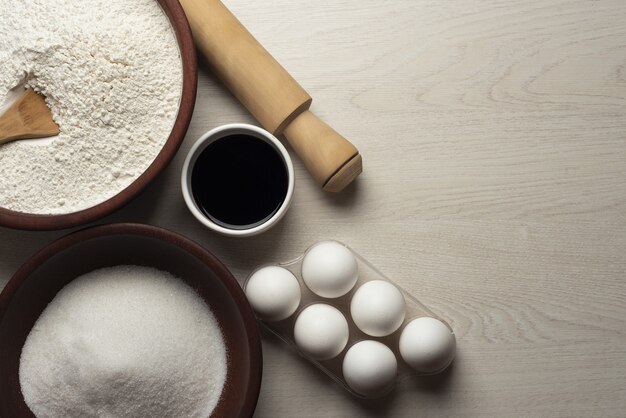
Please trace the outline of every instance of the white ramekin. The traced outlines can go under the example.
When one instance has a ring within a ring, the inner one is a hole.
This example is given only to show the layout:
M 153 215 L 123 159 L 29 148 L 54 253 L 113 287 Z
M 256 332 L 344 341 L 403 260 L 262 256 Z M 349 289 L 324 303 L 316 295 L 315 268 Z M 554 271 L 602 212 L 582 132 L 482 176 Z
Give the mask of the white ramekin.
M 292 201 L 295 179 L 292 161 L 285 147 L 270 133 L 259 127 L 247 124 L 227 124 L 215 128 L 202 135 L 191 148 L 184 162 L 181 178 L 182 193 L 186 204 L 190 211 L 197 220 L 210 229 L 225 235 L 242 237 L 260 234 L 273 226 L 284 216 Z M 284 161 L 288 176 L 288 186 L 285 198 L 281 206 L 273 216 L 263 223 L 248 229 L 229 229 L 215 223 L 204 214 L 197 205 L 193 196 L 191 179 L 194 166 L 198 157 L 206 147 L 218 139 L 228 136 L 239 134 L 249 135 L 261 139 L 272 146 Z

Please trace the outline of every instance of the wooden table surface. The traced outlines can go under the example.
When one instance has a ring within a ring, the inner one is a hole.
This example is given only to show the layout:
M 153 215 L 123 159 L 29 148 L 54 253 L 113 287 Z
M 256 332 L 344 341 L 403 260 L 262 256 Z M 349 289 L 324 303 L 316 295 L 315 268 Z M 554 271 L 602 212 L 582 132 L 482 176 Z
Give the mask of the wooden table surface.
M 331 195 L 318 190 L 294 155 L 297 180 L 293 205 L 284 220 L 267 234 L 249 239 L 223 238 L 204 229 L 188 212 L 181 198 L 179 178 L 182 162 L 193 141 L 211 127 L 230 122 L 254 122 L 248 114 L 202 66 L 196 109 L 186 140 L 172 165 L 146 192 L 122 210 L 100 222 L 137 221 L 174 229 L 200 242 L 222 259 L 241 281 L 257 264 L 291 259 L 317 240 L 332 238 L 346 242 L 394 280 L 451 323 L 458 337 L 458 357 L 451 370 L 440 377 L 402 382 L 393 396 L 374 402 L 358 401 L 270 335 L 264 335 L 264 379 L 256 415 L 260 417 L 361 417 L 456 416 L 471 417 L 574 416 L 624 417 L 626 412 L 626 8 L 623 0 L 396 0 L 392 1 L 226 0 L 227 4 L 313 96 L 315 112 L 357 145 L 363 155 L 365 173 L 343 194 Z M 47 243 L 68 232 L 26 232 L 0 229 L 0 287 L 24 260 Z

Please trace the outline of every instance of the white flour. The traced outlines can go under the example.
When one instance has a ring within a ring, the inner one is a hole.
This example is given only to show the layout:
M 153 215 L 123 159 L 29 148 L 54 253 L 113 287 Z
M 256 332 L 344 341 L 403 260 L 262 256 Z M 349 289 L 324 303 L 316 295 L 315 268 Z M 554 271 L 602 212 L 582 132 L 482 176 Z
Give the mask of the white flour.
M 205 303 L 189 286 L 165 272 L 139 266 L 118 266 L 92 272 L 74 280 L 60 291 L 40 316 L 27 338 L 21 354 L 19 373 L 21 389 L 28 406 L 38 418 L 167 418 L 207 418 L 219 400 L 226 376 L 226 350 L 218 323 Z
M 10 90 L 23 83 L 44 94 L 62 133 L 53 140 L 16 141 L 0 147 L 0 207 L 22 212 L 44 214 L 70 213 L 94 206 L 119 193 L 145 171 L 160 151 L 170 133 L 177 114 L 182 88 L 182 66 L 178 47 L 170 22 L 155 0 L 0 0 L 0 106 Z

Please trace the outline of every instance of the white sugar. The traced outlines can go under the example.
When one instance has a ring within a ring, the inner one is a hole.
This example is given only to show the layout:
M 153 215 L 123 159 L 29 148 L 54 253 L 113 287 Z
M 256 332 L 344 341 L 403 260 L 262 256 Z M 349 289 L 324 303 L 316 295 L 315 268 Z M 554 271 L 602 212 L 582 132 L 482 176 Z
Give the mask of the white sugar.
M 170 22 L 155 0 L 0 0 L 0 107 L 8 105 L 15 90 L 22 90 L 22 83 L 43 93 L 61 132 L 54 140 L 15 141 L 0 147 L 0 206 L 16 211 L 41 214 L 57 214 L 74 212 L 94 206 L 116 195 L 141 175 L 155 159 L 169 136 L 177 114 L 182 90 L 182 66 L 179 49 Z
M 175 417 L 208 417 L 218 402 L 226 376 L 226 350 L 218 323 L 205 303 L 190 287 L 168 273 L 145 267 L 119 266 L 94 271 L 74 280 L 60 291 L 40 316 L 30 333 L 22 350 L 19 373 L 21 388 L 27 404 L 38 418 L 54 417 L 75 418 L 98 417 L 134 418 Z

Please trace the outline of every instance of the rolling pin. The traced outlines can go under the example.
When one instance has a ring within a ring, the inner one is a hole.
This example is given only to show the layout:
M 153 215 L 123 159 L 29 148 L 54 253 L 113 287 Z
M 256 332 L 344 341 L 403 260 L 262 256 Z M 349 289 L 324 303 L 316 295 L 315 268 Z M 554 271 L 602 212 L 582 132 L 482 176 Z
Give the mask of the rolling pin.
M 189 21 L 196 45 L 216 75 L 253 115 L 265 129 L 277 136 L 284 135 L 294 150 L 298 154 L 317 183 L 326 191 L 340 192 L 362 172 L 362 159 L 356 147 L 317 117 L 309 110 L 312 100 L 310 96 L 250 33 L 220 0 L 179 0 Z

